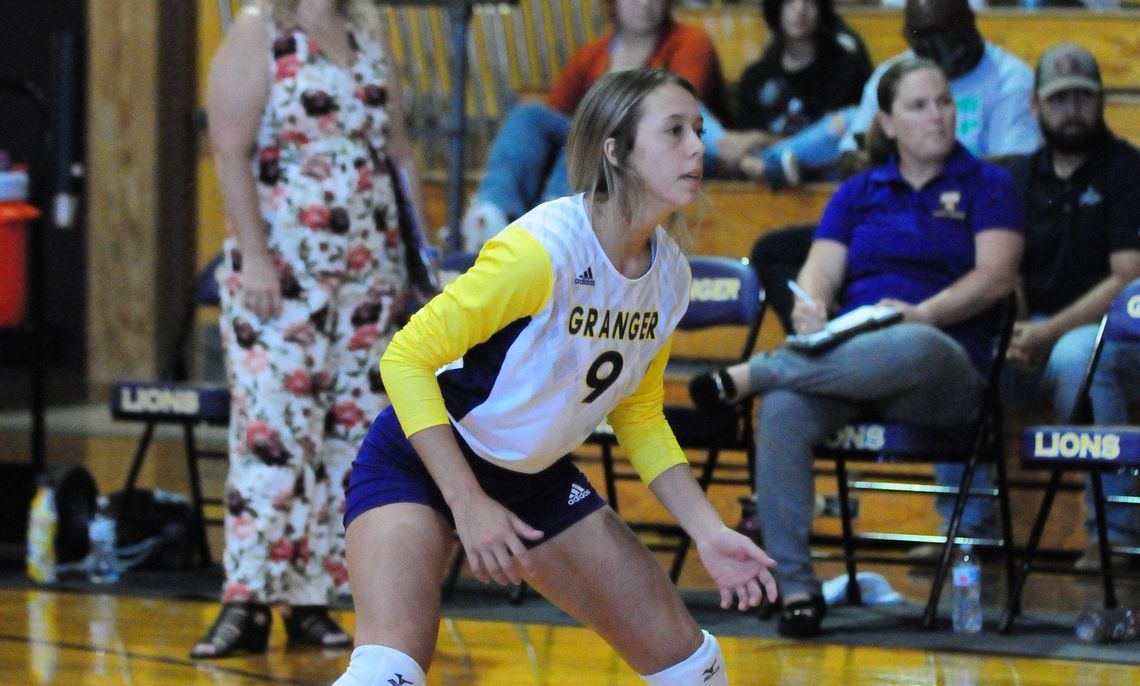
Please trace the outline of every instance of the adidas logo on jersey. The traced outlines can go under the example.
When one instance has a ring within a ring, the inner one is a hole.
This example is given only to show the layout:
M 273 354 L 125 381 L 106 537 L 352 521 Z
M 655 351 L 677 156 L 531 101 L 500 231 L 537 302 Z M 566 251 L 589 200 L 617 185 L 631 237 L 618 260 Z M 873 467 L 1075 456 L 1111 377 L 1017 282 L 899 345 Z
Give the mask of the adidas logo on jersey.
M 574 283 L 577 285 L 595 286 L 595 280 L 592 271 L 592 267 L 588 267 L 584 272 L 574 279 Z
M 719 673 L 721 669 L 719 662 L 715 661 L 703 671 L 702 677 L 702 682 L 707 682 L 714 678 Z
M 577 483 L 572 484 L 568 500 L 568 505 L 574 505 L 589 496 L 592 492 L 588 489 L 584 488 Z

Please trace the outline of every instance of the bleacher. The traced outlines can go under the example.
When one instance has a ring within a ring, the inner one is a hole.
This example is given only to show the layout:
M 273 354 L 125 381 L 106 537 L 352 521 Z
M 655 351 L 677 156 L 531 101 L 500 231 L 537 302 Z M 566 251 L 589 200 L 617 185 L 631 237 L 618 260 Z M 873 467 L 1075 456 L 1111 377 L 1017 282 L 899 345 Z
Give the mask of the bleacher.
M 508 107 L 520 97 L 539 96 L 548 88 L 561 66 L 578 46 L 604 31 L 601 0 L 522 0 L 517 4 L 483 4 L 475 6 L 470 27 L 467 114 L 468 129 L 468 171 L 477 174 L 488 144 Z M 1121 135 L 1140 144 L 1140 11 L 1051 10 L 1031 12 L 1011 9 L 994 9 L 979 13 L 979 25 L 983 35 L 1033 65 L 1046 47 L 1062 39 L 1073 40 L 1090 49 L 1098 59 L 1108 93 L 1108 124 Z M 449 95 L 454 76 L 450 73 L 451 29 L 449 14 L 438 7 L 397 6 L 385 8 L 390 43 L 400 68 L 411 126 L 420 146 L 421 166 L 432 173 L 447 166 L 446 129 L 450 115 Z M 714 37 L 728 82 L 735 83 L 746 66 L 759 57 L 766 40 L 766 27 L 757 6 L 715 3 L 709 10 L 677 9 L 678 20 L 703 26 Z M 875 63 L 904 50 L 901 10 L 855 7 L 842 11 L 849 24 L 861 34 Z

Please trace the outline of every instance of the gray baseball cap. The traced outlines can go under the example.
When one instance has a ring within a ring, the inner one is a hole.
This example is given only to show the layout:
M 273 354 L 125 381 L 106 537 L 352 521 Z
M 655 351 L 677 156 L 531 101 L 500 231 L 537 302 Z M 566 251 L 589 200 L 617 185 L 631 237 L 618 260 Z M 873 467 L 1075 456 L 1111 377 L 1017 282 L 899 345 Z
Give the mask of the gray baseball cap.
M 1099 69 L 1094 56 L 1086 49 L 1073 43 L 1063 42 L 1050 47 L 1039 59 L 1035 75 L 1035 90 L 1039 98 L 1046 98 L 1063 90 L 1077 89 L 1100 93 L 1103 87 Z

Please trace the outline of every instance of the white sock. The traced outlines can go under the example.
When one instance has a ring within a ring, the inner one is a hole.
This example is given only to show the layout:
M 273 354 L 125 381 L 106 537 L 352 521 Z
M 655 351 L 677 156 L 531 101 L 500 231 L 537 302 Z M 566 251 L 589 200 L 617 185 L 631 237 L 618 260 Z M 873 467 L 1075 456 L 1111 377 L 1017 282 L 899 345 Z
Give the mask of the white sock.
M 650 686 L 728 686 L 727 678 L 723 655 L 716 638 L 706 631 L 702 630 L 704 641 L 694 653 L 684 660 L 652 675 L 641 675 Z
M 342 676 L 332 686 L 426 686 L 426 675 L 414 659 L 400 651 L 380 645 L 360 645 L 353 650 L 348 667 Z

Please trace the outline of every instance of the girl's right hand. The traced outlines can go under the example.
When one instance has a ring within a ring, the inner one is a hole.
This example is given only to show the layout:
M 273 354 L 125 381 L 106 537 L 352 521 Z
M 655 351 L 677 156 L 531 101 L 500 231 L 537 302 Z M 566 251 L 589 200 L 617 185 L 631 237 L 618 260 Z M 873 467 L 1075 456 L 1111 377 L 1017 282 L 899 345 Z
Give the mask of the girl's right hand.
M 246 254 L 243 260 L 241 274 L 242 296 L 242 304 L 263 320 L 273 319 L 280 314 L 282 307 L 280 273 L 269 254 L 262 255 Z
M 484 493 L 471 493 L 457 503 L 449 503 L 456 523 L 456 530 L 467 556 L 469 565 L 474 576 L 484 582 L 493 580 L 501 585 L 522 583 L 522 570 L 529 570 L 530 561 L 527 549 L 520 538 L 536 541 L 543 537 L 544 533 L 529 526 L 500 504 Z

